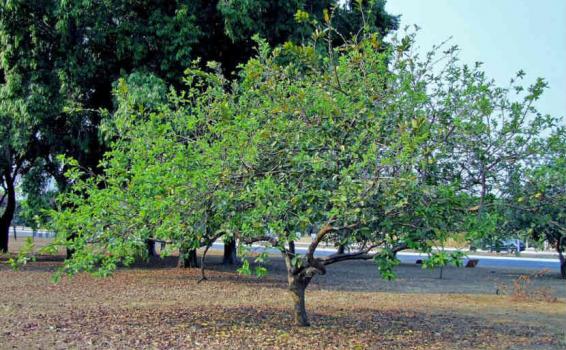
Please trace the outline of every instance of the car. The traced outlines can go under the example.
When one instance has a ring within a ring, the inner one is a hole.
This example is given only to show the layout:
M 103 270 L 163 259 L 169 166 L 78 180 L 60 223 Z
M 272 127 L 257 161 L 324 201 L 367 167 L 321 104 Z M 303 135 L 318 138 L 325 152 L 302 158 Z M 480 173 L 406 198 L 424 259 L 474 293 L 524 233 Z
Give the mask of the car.
M 507 251 L 505 252 L 515 253 L 523 251 L 527 248 L 525 244 L 522 240 L 518 239 L 507 239 L 505 240 L 500 240 L 496 241 L 496 243 L 490 247 L 490 251 L 494 251 L 498 252 Z
M 475 251 L 479 248 L 492 252 L 507 252 L 514 253 L 524 251 L 526 247 L 525 243 L 519 239 L 499 239 L 495 240 L 486 238 L 486 239 L 477 240 L 472 243 L 470 247 L 470 251 Z

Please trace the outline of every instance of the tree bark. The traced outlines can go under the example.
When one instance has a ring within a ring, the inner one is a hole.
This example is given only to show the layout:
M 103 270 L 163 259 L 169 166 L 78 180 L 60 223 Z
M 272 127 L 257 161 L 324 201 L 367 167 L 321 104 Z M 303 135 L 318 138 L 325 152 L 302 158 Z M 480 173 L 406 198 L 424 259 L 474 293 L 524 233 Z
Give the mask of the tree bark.
M 563 254 L 562 251 L 557 252 L 559 253 L 560 266 L 561 276 L 564 279 L 566 279 L 566 259 Z
M 66 249 L 66 259 L 72 259 L 73 256 L 75 252 L 75 249 L 68 247 Z M 73 233 L 73 234 L 68 235 L 66 239 L 69 241 L 73 240 L 76 238 L 76 234 Z
M 147 241 L 146 239 L 147 253 L 149 257 L 152 257 L 157 256 L 157 254 L 155 248 L 155 241 L 150 239 L 148 239 Z
M 16 203 L 16 196 L 15 191 L 14 180 L 11 176 L 10 172 L 6 170 L 4 177 L 6 184 L 8 194 L 7 203 L 3 213 L 0 219 L 0 252 L 6 253 L 8 252 L 9 232 L 12 221 L 15 213 Z
M 237 254 L 236 240 L 234 239 L 233 239 L 228 242 L 225 242 L 224 247 L 223 264 L 226 265 L 235 265 L 239 264 L 239 260 Z
M 563 245 L 566 240 L 566 237 L 561 236 L 557 239 L 556 250 L 558 252 L 560 264 L 561 277 L 566 280 L 566 258 L 564 257 L 563 250 L 564 246 Z
M 180 268 L 194 268 L 198 267 L 197 258 L 197 254 L 196 249 L 184 249 L 180 248 L 179 255 L 177 267 Z
M 305 291 L 309 283 L 309 279 L 303 278 L 299 276 L 293 275 L 289 275 L 288 280 L 289 286 L 289 290 L 293 301 L 294 307 L 294 318 L 296 326 L 306 327 L 310 326 L 306 310 L 305 303 Z

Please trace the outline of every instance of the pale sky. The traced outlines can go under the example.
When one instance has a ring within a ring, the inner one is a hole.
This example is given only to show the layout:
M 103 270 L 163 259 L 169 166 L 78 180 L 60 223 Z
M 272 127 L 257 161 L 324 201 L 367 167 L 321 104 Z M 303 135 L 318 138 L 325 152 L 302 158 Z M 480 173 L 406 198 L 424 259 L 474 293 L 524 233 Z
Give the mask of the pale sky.
M 406 25 L 416 24 L 421 28 L 416 41 L 425 53 L 433 46 L 452 36 L 452 43 L 461 47 L 460 57 L 463 63 L 483 62 L 487 75 L 495 79 L 498 84 L 506 85 L 511 77 L 522 68 L 527 74 L 525 82 L 531 83 L 538 77 L 544 77 L 550 86 L 536 107 L 542 112 L 566 119 L 566 0 L 387 0 L 386 9 L 390 14 L 401 14 L 401 29 Z

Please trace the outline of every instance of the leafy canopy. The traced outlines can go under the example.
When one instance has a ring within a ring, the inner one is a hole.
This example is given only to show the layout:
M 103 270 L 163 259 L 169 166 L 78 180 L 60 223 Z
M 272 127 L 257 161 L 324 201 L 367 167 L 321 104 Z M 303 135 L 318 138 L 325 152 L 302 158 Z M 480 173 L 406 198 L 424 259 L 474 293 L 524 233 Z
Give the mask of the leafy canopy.
M 72 241 L 61 240 L 78 252 L 65 266 L 67 272 L 96 271 L 104 275 L 116 268 L 118 262 L 128 263 L 143 250 L 145 240 L 152 238 L 195 248 L 206 245 L 222 235 L 237 238 L 243 243 L 265 241 L 283 253 L 290 274 L 306 278 L 325 273 L 325 266 L 345 260 L 374 258 L 383 277 L 394 278 L 393 268 L 398 262 L 394 255 L 399 249 L 411 248 L 429 252 L 433 246 L 455 232 L 472 230 L 479 224 L 476 204 L 482 207 L 488 193 L 497 187 L 483 187 L 478 197 L 477 184 L 460 169 L 494 163 L 470 162 L 470 157 L 454 151 L 459 141 L 471 139 L 470 134 L 509 148 L 521 141 L 535 145 L 535 133 L 528 128 L 529 138 L 518 138 L 531 115 L 536 116 L 532 129 L 541 130 L 553 120 L 539 116 L 530 103 L 537 99 L 543 86 L 535 85 L 523 102 L 507 103 L 508 91 L 488 84 L 478 67 L 457 66 L 455 47 L 438 54 L 439 48 L 422 58 L 413 52 L 414 34 L 383 42 L 379 33 L 368 31 L 338 47 L 329 44 L 327 51 L 319 50 L 320 43 L 331 43 L 337 32 L 330 26 L 314 35 L 312 44 L 273 48 L 259 37 L 257 55 L 241 67 L 238 80 L 226 80 L 215 62 L 203 70 L 196 67 L 186 71 L 185 90 L 164 95 L 154 93 L 163 89 L 157 77 L 134 77 L 119 82 L 115 91 L 120 112 L 104 126 L 111 134 L 112 148 L 102 163 L 103 175 L 86 178 L 76 165 L 69 174 L 74 183 L 72 192 L 59 198 L 66 209 L 55 213 L 55 229 L 65 237 L 76 234 Z M 313 255 L 322 240 L 350 247 L 354 251 L 321 258 Z M 294 243 L 302 233 L 315 230 L 317 236 L 305 255 L 295 253 Z M 489 118 L 495 109 L 496 105 L 501 124 Z M 497 184 L 496 169 L 491 183 Z M 446 66 L 437 69 L 439 59 Z M 507 157 L 503 151 L 494 157 Z M 438 264 L 449 259 L 444 255 Z M 155 96 L 148 101 L 142 96 Z

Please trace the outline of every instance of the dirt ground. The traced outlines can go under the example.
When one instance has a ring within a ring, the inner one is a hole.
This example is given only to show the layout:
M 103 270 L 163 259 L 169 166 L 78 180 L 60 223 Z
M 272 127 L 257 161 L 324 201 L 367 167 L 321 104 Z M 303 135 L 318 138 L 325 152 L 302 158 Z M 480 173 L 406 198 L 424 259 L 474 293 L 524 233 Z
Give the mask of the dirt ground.
M 102 279 L 81 275 L 53 284 L 49 279 L 61 261 L 40 261 L 28 264 L 22 271 L 12 271 L 4 264 L 0 264 L 0 349 L 65 349 L 69 348 L 138 349 L 388 349 L 566 349 L 566 282 L 555 273 L 531 274 L 522 278 L 520 270 L 445 268 L 443 280 L 438 279 L 438 271 L 423 270 L 417 265 L 402 265 L 397 268 L 398 279 L 390 282 L 379 279 L 374 265 L 369 262 L 350 262 L 331 266 L 326 276 L 317 276 L 307 291 L 307 306 L 312 325 L 309 329 L 292 326 L 290 298 L 287 294 L 283 264 L 279 258 L 271 259 L 270 274 L 262 279 L 239 275 L 231 268 L 220 265 L 220 257 L 213 254 L 209 260 L 208 281 L 197 284 L 201 271 L 193 269 L 183 270 L 175 268 L 173 258 L 118 271 L 113 277 Z

